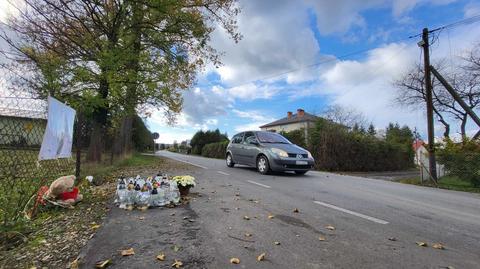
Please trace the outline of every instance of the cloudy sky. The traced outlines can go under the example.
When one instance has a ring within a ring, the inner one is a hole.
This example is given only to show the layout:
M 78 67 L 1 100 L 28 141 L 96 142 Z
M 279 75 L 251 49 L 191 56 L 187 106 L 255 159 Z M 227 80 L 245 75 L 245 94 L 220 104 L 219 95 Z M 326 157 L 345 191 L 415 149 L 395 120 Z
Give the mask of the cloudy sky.
M 237 132 L 250 129 L 256 129 L 261 125 L 285 116 L 287 112 L 302 108 L 308 112 L 321 113 L 328 105 L 335 104 L 354 108 L 363 113 L 378 129 L 383 128 L 391 121 L 417 128 L 422 133 L 426 133 L 425 111 L 414 111 L 397 106 L 392 102 L 397 90 L 391 86 L 392 82 L 421 58 L 420 49 L 416 44 L 420 38 L 408 39 L 411 35 L 419 34 L 423 27 L 433 28 L 480 14 L 480 1 L 428 0 L 346 0 L 260 1 L 240 0 L 242 11 L 239 18 L 239 29 L 244 37 L 237 45 L 220 29 L 214 33 L 212 40 L 214 47 L 226 53 L 222 59 L 224 65 L 217 69 L 209 67 L 200 75 L 196 86 L 184 95 L 184 110 L 174 128 L 165 124 L 160 113 L 156 113 L 148 122 L 151 128 L 160 133 L 159 142 L 170 142 L 189 139 L 196 130 L 218 128 L 231 136 Z M 438 41 L 432 47 L 432 58 L 446 57 L 453 62 L 476 42 L 480 42 L 480 22 L 441 31 Z M 342 56 L 363 50 L 369 51 L 344 57 Z
M 261 125 L 286 116 L 287 112 L 302 108 L 311 113 L 320 113 L 329 105 L 336 104 L 354 108 L 364 114 L 379 129 L 384 128 L 391 121 L 417 128 L 422 133 L 426 133 L 425 111 L 415 111 L 397 106 L 393 101 L 397 92 L 391 83 L 422 58 L 417 42 L 419 38 L 407 39 L 412 35 L 420 33 L 423 27 L 434 28 L 480 14 L 480 1 L 466 0 L 304 0 L 239 0 L 242 11 L 238 19 L 239 30 L 244 38 L 236 45 L 221 28 L 212 35 L 212 45 L 218 50 L 224 52 L 223 65 L 217 69 L 209 66 L 199 75 L 196 85 L 184 94 L 184 107 L 175 127 L 166 125 L 161 112 L 156 112 L 147 121 L 151 129 L 160 133 L 159 142 L 168 143 L 189 139 L 199 129 L 219 129 L 231 136 L 237 132 L 250 129 L 256 129 Z M 453 63 L 471 47 L 480 42 L 480 22 L 442 30 L 438 40 L 432 47 L 432 59 L 445 57 Z M 6 8 L 0 6 L 0 21 L 5 15 Z M 452 132 L 458 132 L 457 127 L 452 127 Z M 442 135 L 440 125 L 437 134 Z

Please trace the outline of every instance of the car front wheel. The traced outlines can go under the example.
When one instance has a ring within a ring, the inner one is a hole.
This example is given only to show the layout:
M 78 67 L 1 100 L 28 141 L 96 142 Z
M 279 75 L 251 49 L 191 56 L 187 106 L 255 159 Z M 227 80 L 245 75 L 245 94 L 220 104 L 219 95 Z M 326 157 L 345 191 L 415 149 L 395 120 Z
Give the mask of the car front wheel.
M 268 159 L 264 156 L 259 156 L 257 159 L 257 170 L 262 174 L 268 174 L 270 169 Z
M 228 153 L 226 157 L 226 163 L 228 167 L 234 167 L 234 164 L 233 159 L 230 153 Z

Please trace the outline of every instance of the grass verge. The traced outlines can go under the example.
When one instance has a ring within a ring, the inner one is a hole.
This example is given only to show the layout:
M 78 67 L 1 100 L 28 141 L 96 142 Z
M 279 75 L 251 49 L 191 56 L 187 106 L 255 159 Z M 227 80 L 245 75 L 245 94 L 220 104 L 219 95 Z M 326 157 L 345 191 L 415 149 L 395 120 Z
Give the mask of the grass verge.
M 467 192 L 476 193 L 480 193 L 480 188 L 473 186 L 470 182 L 462 180 L 460 178 L 452 176 L 445 176 L 440 178 L 438 182 L 438 187 L 444 189 L 460 191 Z M 401 179 L 397 182 L 408 184 L 418 185 L 431 187 L 435 187 L 434 183 L 428 182 L 424 182 L 422 183 L 419 177 L 410 178 Z

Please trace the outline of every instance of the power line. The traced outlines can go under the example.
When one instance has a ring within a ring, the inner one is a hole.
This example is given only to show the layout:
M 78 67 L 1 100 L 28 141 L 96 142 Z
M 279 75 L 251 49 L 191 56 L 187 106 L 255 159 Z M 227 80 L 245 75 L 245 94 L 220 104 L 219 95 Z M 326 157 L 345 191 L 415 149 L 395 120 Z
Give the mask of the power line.
M 308 69 L 324 64 L 337 61 L 352 56 L 365 53 L 381 47 L 376 47 L 370 48 L 356 51 L 345 54 L 334 58 L 321 61 L 311 64 L 292 69 L 286 71 L 265 76 L 265 77 L 252 80 L 231 86 L 224 89 L 229 89 L 246 85 L 258 81 L 266 80 L 296 72 L 301 70 Z M 444 29 L 453 28 L 465 24 L 469 24 L 474 23 L 480 20 L 480 13 L 469 18 L 457 21 L 451 23 L 434 29 L 429 31 L 429 33 L 433 33 Z M 417 34 L 391 41 L 388 43 L 395 43 L 403 41 L 422 36 L 422 34 Z M 438 38 L 438 33 L 435 37 Z M 214 85 L 209 83 L 208 85 Z M 435 41 L 431 43 L 435 43 Z

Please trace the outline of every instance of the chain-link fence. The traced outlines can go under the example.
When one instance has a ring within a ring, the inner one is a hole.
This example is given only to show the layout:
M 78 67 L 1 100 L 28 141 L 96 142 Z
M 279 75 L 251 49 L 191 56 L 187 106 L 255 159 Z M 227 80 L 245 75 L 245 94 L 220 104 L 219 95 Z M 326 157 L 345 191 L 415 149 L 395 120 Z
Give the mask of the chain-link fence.
M 72 158 L 39 161 L 38 157 L 47 123 L 47 102 L 18 92 L 0 91 L 0 215 L 2 228 L 15 225 L 26 211 L 28 205 L 35 195 L 41 185 L 47 185 L 57 177 L 66 175 L 75 174 L 76 166 L 75 153 Z

